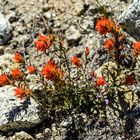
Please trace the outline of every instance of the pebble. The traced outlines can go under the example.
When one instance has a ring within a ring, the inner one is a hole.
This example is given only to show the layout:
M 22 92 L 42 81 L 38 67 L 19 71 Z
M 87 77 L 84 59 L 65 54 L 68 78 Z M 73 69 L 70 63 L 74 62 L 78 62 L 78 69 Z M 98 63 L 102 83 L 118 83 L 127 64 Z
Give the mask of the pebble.
M 38 140 L 44 140 L 44 135 L 43 137 L 42 133 L 39 133 L 35 135 L 35 138 Z
M 81 35 L 80 31 L 75 28 L 75 26 L 71 25 L 73 26 L 68 27 L 70 28 L 66 31 L 66 38 L 69 43 L 73 43 L 78 41 L 81 37 Z

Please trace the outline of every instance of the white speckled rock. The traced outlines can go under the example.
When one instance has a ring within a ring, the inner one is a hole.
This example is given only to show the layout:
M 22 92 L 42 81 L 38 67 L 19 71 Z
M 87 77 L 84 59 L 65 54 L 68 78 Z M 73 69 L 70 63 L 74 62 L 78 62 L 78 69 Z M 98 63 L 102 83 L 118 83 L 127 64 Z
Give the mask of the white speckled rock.
M 119 19 L 119 23 L 120 23 L 124 25 L 124 29 L 132 36 L 136 39 L 139 40 L 140 38 L 140 0 L 134 0 L 132 4 L 130 4 L 130 5 L 122 14 Z
M 16 134 L 14 136 L 9 139 L 11 140 L 34 140 L 34 138 L 30 135 L 23 131 L 22 131 L 18 133 L 14 133 Z
M 0 111 L 0 130 L 3 131 L 7 131 L 11 129 L 15 129 L 30 128 L 41 122 L 42 122 L 43 118 L 43 113 L 41 113 L 39 106 L 31 97 L 31 99 L 21 100 L 15 97 L 14 94 L 14 87 L 8 86 L 3 86 L 5 87 L 0 87 L 0 106 L 1 104 Z

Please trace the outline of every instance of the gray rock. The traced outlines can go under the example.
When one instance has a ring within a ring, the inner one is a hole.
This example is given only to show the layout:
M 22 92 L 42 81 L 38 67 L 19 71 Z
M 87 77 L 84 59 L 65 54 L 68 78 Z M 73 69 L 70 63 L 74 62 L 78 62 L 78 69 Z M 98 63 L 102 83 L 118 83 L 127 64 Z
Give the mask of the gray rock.
M 45 13 L 44 14 L 45 18 L 50 19 L 52 17 L 52 13 L 51 12 L 47 12 Z
M 13 131 L 9 131 L 7 134 L 8 138 L 10 136 L 13 136 L 14 132 Z
M 63 139 L 61 134 L 60 133 L 60 128 L 57 128 L 59 127 L 55 125 L 57 124 L 53 124 L 51 129 L 52 131 L 52 137 L 51 135 L 50 139 L 47 140 L 54 140 L 55 137 L 55 140 L 62 140 Z
M 8 86 L 4 86 L 6 87 L 0 87 L 0 103 L 1 105 L 0 110 L 1 114 L 0 119 L 0 130 L 3 131 L 7 131 L 10 129 L 17 129 L 30 128 L 41 122 L 42 122 L 43 118 L 43 113 L 40 112 L 40 110 L 39 106 L 32 98 L 28 99 L 22 100 L 19 99 L 14 96 L 14 87 Z
M 62 26 L 61 27 L 62 31 L 64 31 L 68 29 L 69 27 L 69 25 L 65 23 L 64 23 L 60 25 Z
M 11 140 L 34 140 L 34 138 L 30 135 L 23 131 L 22 131 L 18 133 L 14 133 L 16 134 L 14 136 L 9 139 Z
M 38 140 L 44 140 L 44 135 L 43 137 L 42 133 L 39 133 L 35 135 L 35 138 Z
M 83 13 L 84 9 L 84 4 L 83 0 L 76 0 L 74 4 L 74 8 L 77 14 L 77 15 L 81 15 Z
M 43 132 L 44 137 L 47 139 L 49 139 L 52 135 L 52 133 L 50 129 L 48 128 L 46 128 Z
M 124 28 L 130 35 L 134 37 L 134 38 L 139 40 L 140 38 L 140 0 L 134 0 L 132 4 L 125 10 L 119 18 L 119 23 L 123 24 L 125 26 L 123 26 Z
M 16 14 L 16 12 L 11 12 L 7 17 L 8 21 L 11 23 L 16 22 L 19 18 Z
M 3 14 L 0 13 L 0 45 L 5 44 L 12 36 L 12 35 L 9 23 L 8 23 Z
M 0 12 L 2 12 L 3 8 L 2 4 L 3 0 L 0 0 Z
M 3 4 L 2 6 L 3 0 L 0 0 L 0 45 L 4 44 L 12 37 L 11 28 L 8 22 L 2 13 L 3 11 Z
M 88 17 L 88 18 L 83 20 L 83 22 L 82 29 L 86 31 L 87 32 L 91 32 L 91 30 L 93 30 L 94 25 L 93 18 L 92 17 Z
M 70 26 L 68 30 L 66 32 L 66 38 L 68 42 L 68 43 L 72 43 L 76 42 L 81 38 L 81 34 L 80 31 L 75 28 L 75 26 L 71 25 L 73 26 Z
M 8 140 L 6 136 L 2 136 L 4 137 L 0 137 L 0 140 Z
M 66 128 L 70 125 L 72 124 L 72 117 L 70 117 L 61 122 L 60 126 L 64 127 L 65 128 Z

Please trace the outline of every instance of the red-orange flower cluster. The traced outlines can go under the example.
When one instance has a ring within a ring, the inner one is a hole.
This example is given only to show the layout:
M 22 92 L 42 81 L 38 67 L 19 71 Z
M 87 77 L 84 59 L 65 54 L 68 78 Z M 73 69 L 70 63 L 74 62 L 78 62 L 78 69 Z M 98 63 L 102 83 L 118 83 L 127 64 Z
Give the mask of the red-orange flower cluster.
M 11 76 L 15 79 L 19 79 L 22 75 L 22 73 L 20 69 L 16 68 L 16 69 L 11 70 Z
M 32 74 L 36 72 L 36 68 L 34 66 L 30 66 L 28 68 L 27 67 L 28 73 Z
M 109 49 L 107 50 L 112 50 L 114 46 L 114 41 L 111 39 L 107 39 L 104 44 L 104 48 Z
M 40 34 L 39 33 L 38 40 L 39 41 L 34 42 L 35 44 L 36 49 L 37 47 L 37 51 L 41 51 L 46 52 L 47 48 L 48 50 L 52 44 L 52 43 L 54 39 L 53 35 L 50 34 L 47 36 Z
M 0 74 L 0 85 L 3 86 L 4 86 L 10 83 L 10 81 L 6 74 L 2 74 L 1 76 Z
M 97 78 L 96 81 L 97 86 L 104 86 L 106 83 L 105 78 L 102 76 L 101 76 Z
M 81 65 L 80 59 L 76 56 L 73 56 L 71 59 L 72 63 L 78 67 Z
M 88 55 L 89 55 L 90 51 L 89 47 L 86 47 L 85 50 L 85 54 Z
M 18 63 L 25 61 L 24 60 L 21 54 L 17 52 L 14 54 L 13 60 Z
M 116 30 L 116 28 L 117 28 L 115 23 L 112 19 L 108 18 L 108 20 L 106 17 L 102 17 L 101 19 L 97 21 L 96 25 L 95 29 L 96 27 L 96 29 L 101 35 L 109 33 L 114 30 Z
M 56 81 L 61 81 L 61 79 L 63 75 L 61 70 L 59 69 L 58 69 L 57 65 L 54 60 L 51 59 L 51 61 L 50 59 L 46 65 L 45 64 L 41 72 L 42 74 L 43 75 L 44 75 L 47 80 Z
M 133 44 L 133 53 L 136 55 L 140 54 L 140 41 L 139 41 Z
M 31 90 L 30 89 L 26 90 L 22 87 L 22 85 L 19 86 L 19 87 L 15 89 L 15 94 L 14 95 L 21 99 L 22 99 L 27 96 L 27 95 L 31 93 Z

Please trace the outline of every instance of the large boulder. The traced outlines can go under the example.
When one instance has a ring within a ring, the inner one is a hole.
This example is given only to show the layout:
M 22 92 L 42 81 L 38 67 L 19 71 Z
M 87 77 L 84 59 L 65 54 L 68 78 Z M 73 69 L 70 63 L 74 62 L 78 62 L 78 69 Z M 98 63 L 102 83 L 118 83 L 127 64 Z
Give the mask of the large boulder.
M 124 29 L 132 36 L 136 39 L 139 40 L 140 38 L 140 0 L 133 0 L 133 3 L 131 4 L 130 5 L 122 14 L 119 19 L 119 23 L 121 23 L 122 24 Z
M 0 112 L 0 131 L 6 131 L 4 132 L 15 129 L 16 130 L 29 128 L 33 127 L 38 124 L 41 123 L 44 118 L 44 116 L 38 104 L 31 98 L 30 99 L 28 98 L 24 100 L 21 100 L 14 96 L 14 87 L 10 86 L 3 86 L 5 87 L 0 87 L 0 105 L 1 103 Z
M 0 111 L 0 131 L 8 131 L 12 129 L 22 129 L 34 127 L 36 125 L 42 122 L 45 117 L 45 115 L 43 115 L 43 112 L 38 104 L 31 98 L 29 98 L 21 100 L 13 95 L 15 91 L 14 92 L 15 87 L 11 86 L 3 86 L 5 87 L 0 87 L 0 106 L 1 104 Z M 11 54 L 5 54 L 0 56 L 0 65 L 1 69 L 0 71 L 0 75 L 3 73 L 9 73 L 11 69 L 18 68 L 19 68 L 19 64 L 12 61 L 13 55 Z M 34 88 L 39 89 L 40 86 L 39 83 L 35 83 L 36 79 L 35 75 L 30 75 L 27 77 L 30 77 L 30 84 L 31 88 L 36 89 Z

